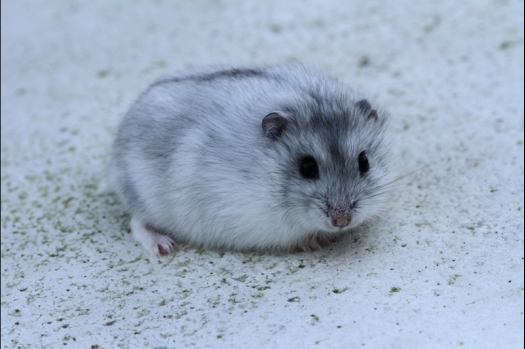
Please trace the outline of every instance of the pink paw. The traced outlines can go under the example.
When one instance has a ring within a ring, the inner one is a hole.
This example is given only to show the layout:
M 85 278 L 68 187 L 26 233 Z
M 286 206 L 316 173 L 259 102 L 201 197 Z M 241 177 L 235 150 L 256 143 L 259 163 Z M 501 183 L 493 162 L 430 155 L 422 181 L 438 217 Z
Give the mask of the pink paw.
M 328 246 L 332 243 L 339 241 L 345 234 L 318 234 L 320 235 L 315 235 L 298 246 L 300 251 L 316 251 L 321 250 Z
M 156 233 L 157 234 L 154 239 L 149 245 L 146 249 L 155 256 L 168 255 L 172 254 L 176 252 L 178 248 L 174 241 L 170 237 Z
M 305 241 L 298 246 L 298 250 L 301 251 L 305 252 L 321 250 L 323 247 L 323 245 L 321 240 L 318 236 L 314 236 L 309 239 Z
M 148 224 L 141 221 L 133 216 L 130 223 L 132 234 L 135 240 L 141 244 L 148 252 L 157 257 L 165 255 L 169 255 L 174 253 L 179 249 L 173 239 L 159 232 Z

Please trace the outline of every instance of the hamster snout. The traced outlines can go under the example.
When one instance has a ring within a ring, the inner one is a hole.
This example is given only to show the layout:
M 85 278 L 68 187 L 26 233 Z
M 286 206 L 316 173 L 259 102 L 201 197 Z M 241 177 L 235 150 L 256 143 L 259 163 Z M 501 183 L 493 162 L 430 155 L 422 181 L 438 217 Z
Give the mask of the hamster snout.
M 132 236 L 153 255 L 172 254 L 178 248 L 174 241 L 211 248 L 235 250 L 285 250 L 306 246 L 317 237 L 328 236 L 351 229 L 376 217 L 384 204 L 391 176 L 391 152 L 387 114 L 341 82 L 298 63 L 279 66 L 253 69 L 215 68 L 189 71 L 157 81 L 147 89 L 129 110 L 119 128 L 114 146 L 114 154 L 108 168 L 107 182 L 118 195 L 131 215 Z
M 351 204 L 346 208 L 340 208 L 336 206 L 328 205 L 328 216 L 331 220 L 332 226 L 339 228 L 344 228 L 348 226 L 351 222 L 352 218 L 352 214 L 351 210 L 352 210 L 355 204 Z

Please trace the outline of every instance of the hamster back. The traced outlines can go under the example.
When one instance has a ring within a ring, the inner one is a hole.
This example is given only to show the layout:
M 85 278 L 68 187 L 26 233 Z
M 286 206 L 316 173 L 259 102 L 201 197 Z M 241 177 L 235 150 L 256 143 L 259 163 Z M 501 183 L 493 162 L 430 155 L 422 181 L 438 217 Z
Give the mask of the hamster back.
M 390 181 L 391 158 L 387 114 L 341 82 L 303 65 L 293 64 L 266 68 L 248 69 L 221 68 L 187 72 L 157 81 L 132 106 L 119 128 L 109 169 L 112 185 L 131 215 L 131 228 L 133 237 L 153 255 L 169 254 L 177 249 L 175 241 L 203 247 L 234 250 L 285 250 L 314 244 L 321 238 L 335 236 L 373 219 L 381 210 Z

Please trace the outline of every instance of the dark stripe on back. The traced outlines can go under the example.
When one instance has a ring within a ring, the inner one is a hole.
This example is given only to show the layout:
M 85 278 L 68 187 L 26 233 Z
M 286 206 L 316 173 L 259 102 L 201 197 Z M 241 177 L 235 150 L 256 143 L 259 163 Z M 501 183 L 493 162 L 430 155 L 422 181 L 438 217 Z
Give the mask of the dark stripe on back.
M 155 86 L 161 84 L 173 82 L 195 81 L 198 82 L 209 82 L 214 80 L 223 78 L 240 79 L 254 77 L 264 77 L 266 76 L 263 71 L 255 69 L 231 69 L 229 70 L 224 70 L 202 75 L 197 75 L 181 77 L 175 77 L 162 80 L 155 83 L 151 86 Z

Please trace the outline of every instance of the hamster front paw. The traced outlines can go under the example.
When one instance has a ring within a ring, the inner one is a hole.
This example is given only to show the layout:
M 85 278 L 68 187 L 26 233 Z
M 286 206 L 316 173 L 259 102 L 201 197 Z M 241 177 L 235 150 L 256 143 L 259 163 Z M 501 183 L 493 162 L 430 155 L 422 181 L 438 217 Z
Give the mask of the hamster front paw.
M 333 243 L 339 241 L 345 236 L 342 232 L 337 234 L 317 234 L 312 236 L 306 240 L 297 247 L 298 251 L 303 252 L 309 252 L 321 250 Z
M 132 217 L 130 224 L 131 229 L 134 239 L 142 245 L 148 252 L 157 257 L 165 255 L 169 255 L 174 253 L 179 249 L 173 239 L 161 233 L 147 223 L 144 222 L 135 217 Z

